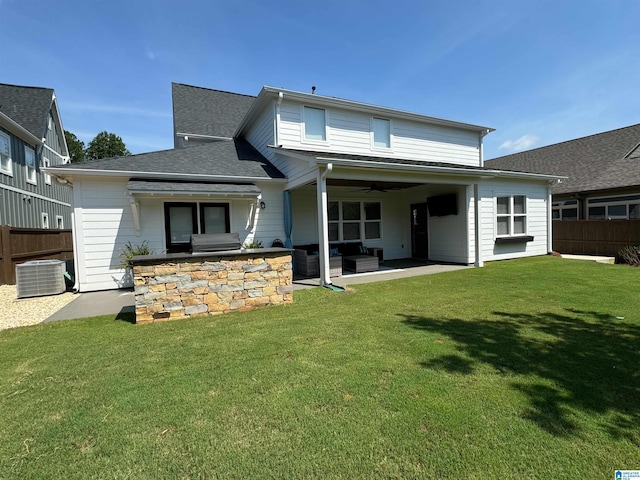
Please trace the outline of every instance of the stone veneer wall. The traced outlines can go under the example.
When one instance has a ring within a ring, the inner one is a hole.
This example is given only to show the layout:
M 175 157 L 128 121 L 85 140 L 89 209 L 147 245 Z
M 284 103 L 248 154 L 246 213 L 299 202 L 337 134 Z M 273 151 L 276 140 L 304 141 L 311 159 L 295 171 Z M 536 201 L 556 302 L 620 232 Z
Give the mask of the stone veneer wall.
M 209 256 L 202 258 L 186 258 L 173 261 L 164 260 L 151 264 L 143 261 L 135 264 L 133 268 L 135 296 L 136 323 L 145 323 L 248 310 L 258 306 L 293 302 L 291 256 L 280 253 L 263 254 L 242 254 L 231 256 Z

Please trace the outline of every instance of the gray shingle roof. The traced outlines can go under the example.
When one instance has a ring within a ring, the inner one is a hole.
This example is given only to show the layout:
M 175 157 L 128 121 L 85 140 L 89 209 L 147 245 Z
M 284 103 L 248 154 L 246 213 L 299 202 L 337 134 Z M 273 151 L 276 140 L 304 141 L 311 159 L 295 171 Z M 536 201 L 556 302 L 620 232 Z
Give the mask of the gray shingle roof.
M 0 84 L 0 111 L 39 139 L 43 137 L 46 131 L 49 113 L 53 99 L 54 92 L 53 89 L 37 87 L 21 86 L 6 84 Z
M 251 184 L 228 184 L 212 183 L 190 182 L 177 182 L 134 180 L 129 180 L 127 187 L 130 192 L 157 192 L 184 193 L 227 194 L 252 194 L 256 195 L 261 192 L 259 188 Z
M 176 133 L 225 137 L 231 138 L 238 127 L 254 101 L 256 97 L 175 83 L 172 83 L 172 90 L 174 129 Z
M 563 175 L 569 177 L 560 184 L 553 187 L 553 193 L 560 194 L 610 189 L 633 186 L 640 186 L 640 159 L 628 155 L 640 142 L 640 124 L 601 133 L 486 161 L 485 166 L 498 169 Z
M 212 142 L 188 148 L 167 150 L 122 157 L 117 157 L 87 161 L 54 167 L 51 168 L 61 172 L 69 169 L 155 173 L 241 177 L 252 177 L 268 179 L 273 178 L 284 178 L 283 174 L 245 140 L 238 139 L 232 141 Z

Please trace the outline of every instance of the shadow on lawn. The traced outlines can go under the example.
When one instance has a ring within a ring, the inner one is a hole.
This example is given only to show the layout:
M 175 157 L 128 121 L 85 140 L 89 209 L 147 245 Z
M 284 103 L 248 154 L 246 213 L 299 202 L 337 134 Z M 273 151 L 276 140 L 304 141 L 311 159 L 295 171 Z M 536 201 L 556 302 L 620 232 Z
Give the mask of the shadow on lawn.
M 496 319 L 478 319 L 471 321 L 459 319 L 441 319 L 403 315 L 404 323 L 414 328 L 447 336 L 455 343 L 460 355 L 447 355 L 422 362 L 424 367 L 462 374 L 472 374 L 480 363 L 491 366 L 501 373 L 539 377 L 540 382 L 512 382 L 511 386 L 526 395 L 529 401 L 529 409 L 524 415 L 550 433 L 560 436 L 579 434 L 580 427 L 576 413 L 596 414 L 603 415 L 599 421 L 613 438 L 627 438 L 640 446 L 640 327 L 603 313 L 588 311 L 566 310 L 566 314 L 548 313 L 535 315 L 501 312 L 492 312 Z

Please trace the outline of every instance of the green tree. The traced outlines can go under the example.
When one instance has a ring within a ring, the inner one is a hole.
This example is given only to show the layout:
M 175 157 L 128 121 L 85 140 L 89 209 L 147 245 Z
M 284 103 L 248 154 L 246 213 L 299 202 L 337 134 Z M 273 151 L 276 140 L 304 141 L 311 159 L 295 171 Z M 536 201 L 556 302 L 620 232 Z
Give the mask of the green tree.
M 84 143 L 76 137 L 76 135 L 66 130 L 64 130 L 65 139 L 67 144 L 69 156 L 72 163 L 80 162 L 84 160 L 85 152 L 84 153 L 85 147 Z
M 121 137 L 112 133 L 105 131 L 98 133 L 91 141 L 85 151 L 86 158 L 91 159 L 97 159 L 118 156 L 126 156 L 131 155 Z

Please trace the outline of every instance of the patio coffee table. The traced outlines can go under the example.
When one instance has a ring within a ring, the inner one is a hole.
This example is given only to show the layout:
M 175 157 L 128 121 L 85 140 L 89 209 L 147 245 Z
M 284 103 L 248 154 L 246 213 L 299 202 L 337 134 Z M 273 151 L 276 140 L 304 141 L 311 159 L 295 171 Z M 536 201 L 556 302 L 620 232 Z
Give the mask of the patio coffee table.
M 346 256 L 343 258 L 344 262 L 344 269 L 352 271 L 359 273 L 370 272 L 378 270 L 379 264 L 379 260 L 377 256 L 363 255 L 354 255 L 352 256 Z

